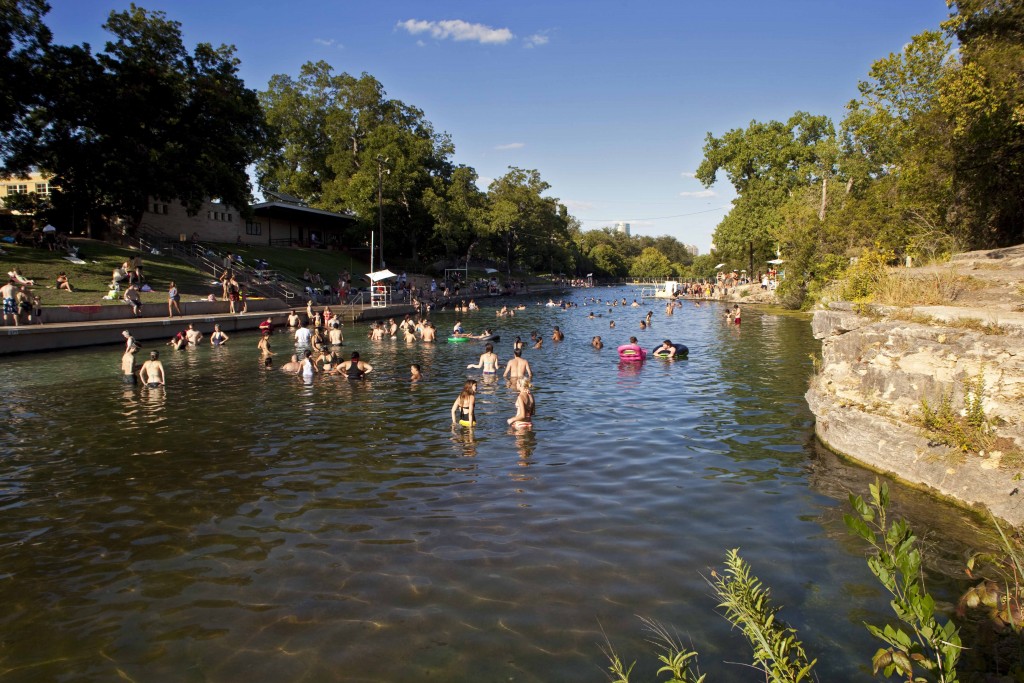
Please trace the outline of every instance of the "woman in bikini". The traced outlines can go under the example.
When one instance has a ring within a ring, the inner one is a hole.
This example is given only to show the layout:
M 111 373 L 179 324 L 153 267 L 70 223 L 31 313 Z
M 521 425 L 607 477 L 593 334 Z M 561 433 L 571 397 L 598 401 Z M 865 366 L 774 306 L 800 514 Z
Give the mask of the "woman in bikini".
M 453 404 L 451 410 L 451 418 L 453 424 L 461 424 L 464 426 L 471 426 L 475 424 L 475 397 L 477 385 L 477 380 L 468 379 L 465 383 L 462 391 Z

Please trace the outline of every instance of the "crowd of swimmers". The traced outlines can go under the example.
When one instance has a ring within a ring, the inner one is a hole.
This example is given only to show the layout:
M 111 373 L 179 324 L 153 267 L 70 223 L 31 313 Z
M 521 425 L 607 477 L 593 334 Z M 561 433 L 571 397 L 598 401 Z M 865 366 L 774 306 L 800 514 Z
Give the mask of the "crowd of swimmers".
M 297 350 L 279 369 L 311 383 L 317 376 L 340 376 L 350 380 L 361 380 L 374 371 L 373 366 L 361 358 L 358 351 L 352 351 L 345 360 L 341 349 L 344 344 L 343 323 L 328 307 L 317 311 L 309 302 L 304 321 L 298 309 L 291 310 L 285 322 Z M 487 342 L 477 361 L 467 365 L 467 369 L 479 369 L 483 375 L 495 375 L 504 369 L 503 376 L 518 393 L 515 403 L 515 414 L 506 421 L 511 427 L 529 426 L 536 411 L 536 402 L 531 392 L 533 372 L 528 361 L 523 356 L 523 350 L 529 342 L 536 349 L 542 347 L 544 339 L 534 330 L 527 343 L 517 335 L 513 341 L 513 355 L 503 367 L 492 342 Z M 436 342 L 436 327 L 427 317 L 406 315 L 399 323 L 393 318 L 370 323 L 366 337 L 372 341 L 401 338 L 408 342 Z M 157 350 L 151 351 L 148 360 L 139 367 L 134 364 L 139 347 L 132 336 L 124 330 L 125 348 L 122 358 L 122 372 L 125 383 L 139 382 L 149 387 L 163 387 L 167 378 Z M 476 424 L 476 380 L 468 378 L 451 408 L 452 424 L 470 427 Z M 176 350 L 199 347 L 206 337 L 192 323 L 176 334 L 166 343 Z M 264 366 L 272 367 L 275 353 L 271 348 L 273 324 L 270 318 L 260 323 L 260 335 L 257 345 Z M 211 346 L 226 345 L 231 338 L 216 324 L 208 339 Z M 652 354 L 673 357 L 683 348 L 666 339 Z M 735 304 L 724 316 L 731 323 L 740 323 L 740 308 Z M 413 363 L 409 369 L 409 380 L 416 382 L 423 378 L 420 366 Z M 603 302 L 593 298 L 593 304 L 612 306 L 632 306 L 624 299 Z M 551 335 L 552 342 L 562 342 L 566 337 L 556 324 Z M 653 312 L 649 311 L 640 321 L 641 330 L 651 327 Z M 597 350 L 605 347 L 601 335 L 591 338 L 591 346 Z M 680 303 L 674 300 L 667 305 L 665 314 L 670 315 Z M 452 334 L 465 334 L 457 320 Z M 490 330 L 486 330 L 476 338 L 490 336 Z M 630 337 L 630 343 L 637 344 L 637 337 Z M 616 327 L 613 319 L 609 327 Z

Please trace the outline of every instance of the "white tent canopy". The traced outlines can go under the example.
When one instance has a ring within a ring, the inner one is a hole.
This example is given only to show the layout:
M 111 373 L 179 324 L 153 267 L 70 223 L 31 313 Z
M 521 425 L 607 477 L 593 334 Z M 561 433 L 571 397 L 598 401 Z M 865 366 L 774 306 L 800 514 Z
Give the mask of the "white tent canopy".
M 372 282 L 377 282 L 388 278 L 397 277 L 397 275 L 389 270 L 385 269 L 386 270 L 377 271 L 367 274 L 371 281 Z
M 495 273 L 500 272 L 496 269 L 492 268 L 485 268 L 485 273 Z
M 44 232 L 55 232 L 58 230 L 53 225 L 49 224 L 48 224 L 41 230 Z
M 784 263 L 785 261 L 781 259 L 775 259 L 767 261 L 767 263 L 775 265 L 778 265 Z
M 722 268 L 727 264 L 721 263 L 716 266 L 715 267 L 716 270 Z

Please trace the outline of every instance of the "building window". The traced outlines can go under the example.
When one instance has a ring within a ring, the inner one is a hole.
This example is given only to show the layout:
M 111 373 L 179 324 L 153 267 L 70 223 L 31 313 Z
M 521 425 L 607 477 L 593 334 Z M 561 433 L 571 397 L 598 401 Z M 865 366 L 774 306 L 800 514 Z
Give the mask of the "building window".
M 261 223 L 257 222 L 247 221 L 246 224 L 246 235 L 261 235 L 262 232 L 261 227 Z
M 28 184 L 7 184 L 7 196 L 18 194 L 28 194 Z
M 38 182 L 34 184 L 35 189 L 35 193 L 42 196 L 49 196 L 50 192 L 49 187 L 47 182 Z
M 167 215 L 169 206 L 166 204 L 154 203 L 152 206 L 152 213 L 157 214 Z
M 233 218 L 232 214 L 228 213 L 227 216 L 227 221 L 229 222 L 233 222 Z

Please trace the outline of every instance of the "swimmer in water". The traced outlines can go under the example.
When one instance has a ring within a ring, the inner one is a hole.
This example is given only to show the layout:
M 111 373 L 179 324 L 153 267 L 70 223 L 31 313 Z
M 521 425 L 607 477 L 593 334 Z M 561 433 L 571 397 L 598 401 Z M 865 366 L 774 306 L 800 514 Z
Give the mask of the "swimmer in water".
M 134 362 L 135 357 L 138 347 L 133 345 L 126 349 L 122 357 L 122 370 L 123 382 L 126 384 L 136 384 L 136 368 Z
M 139 372 L 139 377 L 143 384 L 152 388 L 161 387 L 165 385 L 165 378 L 164 369 L 159 359 L 159 353 L 156 351 L 150 351 L 150 359 L 145 362 Z
M 653 351 L 653 355 L 665 355 L 671 357 L 675 356 L 677 352 L 677 349 L 670 340 L 666 339 L 661 345 Z
M 415 381 L 422 379 L 422 376 L 420 366 L 417 364 L 412 364 L 410 367 L 410 380 Z
M 498 357 L 494 352 L 492 343 L 485 344 L 485 353 L 481 354 L 478 363 L 467 365 L 467 369 L 472 368 L 482 368 L 483 374 L 495 374 L 500 367 L 500 362 Z
M 292 354 L 290 361 L 281 366 L 281 371 L 286 372 L 292 374 L 297 374 L 301 366 L 299 362 L 297 354 Z
M 532 371 L 528 361 L 522 357 L 522 349 L 515 349 L 513 358 L 508 361 L 506 368 L 503 374 L 504 378 L 518 379 L 520 377 L 528 377 L 532 378 Z
M 370 364 L 360 360 L 360 353 L 354 350 L 351 355 L 350 360 L 340 363 L 335 371 L 337 374 L 341 374 L 352 380 L 363 379 L 367 373 L 372 372 L 373 368 Z
M 611 320 L 609 324 L 610 329 L 614 329 L 616 326 L 615 321 L 613 320 Z
M 210 337 L 210 343 L 214 346 L 223 345 L 229 341 L 229 336 L 222 331 L 219 324 L 215 324 L 214 329 Z
M 477 385 L 477 380 L 470 379 L 465 381 L 463 389 L 453 404 L 451 410 L 451 418 L 453 424 L 464 424 L 464 426 L 471 426 L 475 424 L 475 397 Z
M 603 342 L 600 336 L 595 336 L 592 340 L 592 344 L 593 348 L 598 349 L 603 349 Z
M 507 420 L 508 425 L 517 427 L 530 425 L 535 414 L 535 401 L 530 391 L 531 381 L 527 378 L 523 377 L 518 380 L 519 394 L 515 402 L 516 414 Z

